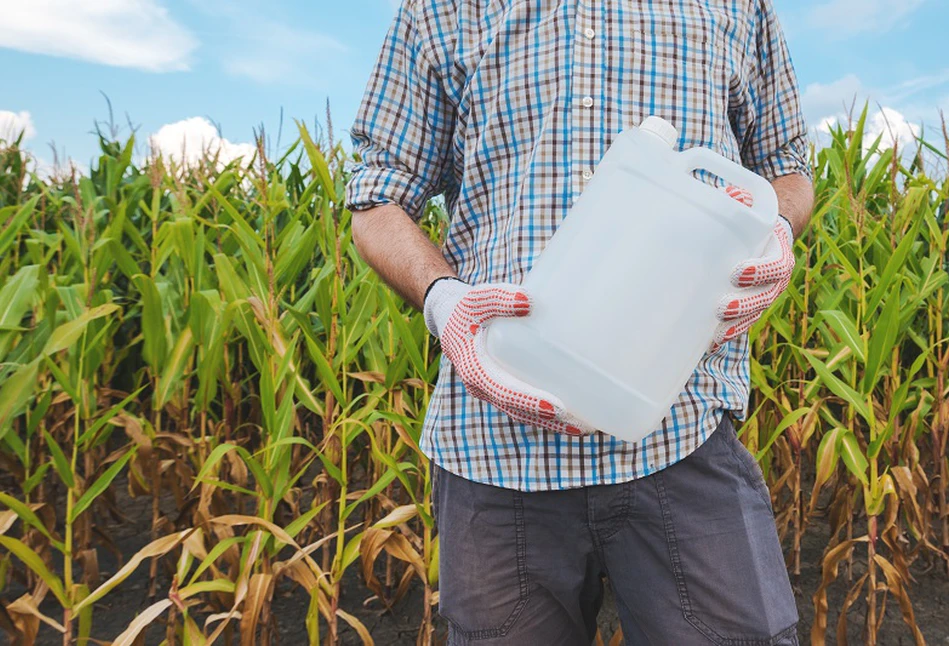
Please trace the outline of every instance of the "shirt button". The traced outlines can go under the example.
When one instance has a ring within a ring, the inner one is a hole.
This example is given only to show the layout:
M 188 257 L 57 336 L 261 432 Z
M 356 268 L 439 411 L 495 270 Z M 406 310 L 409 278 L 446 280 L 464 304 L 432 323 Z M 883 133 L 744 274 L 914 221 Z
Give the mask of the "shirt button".
M 582 99 L 582 104 L 583 106 L 588 108 L 593 106 L 594 101 L 592 97 L 588 96 L 587 96 Z
M 593 176 L 593 172 L 589 170 L 585 170 L 582 172 L 582 176 L 584 180 L 590 180 Z
M 595 37 L 595 33 L 594 29 L 590 28 L 586 28 L 583 33 L 586 38 L 591 40 Z

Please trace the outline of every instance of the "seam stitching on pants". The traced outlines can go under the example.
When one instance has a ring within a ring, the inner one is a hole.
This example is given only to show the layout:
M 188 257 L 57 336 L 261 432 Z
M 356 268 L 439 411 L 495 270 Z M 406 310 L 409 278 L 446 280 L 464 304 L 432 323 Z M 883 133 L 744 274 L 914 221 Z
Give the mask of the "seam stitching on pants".
M 671 510 L 661 472 L 653 475 L 655 482 L 667 540 L 667 545 L 679 595 L 683 615 L 687 622 L 710 641 L 720 646 L 775 646 L 790 633 L 796 629 L 797 622 L 774 636 L 766 639 L 756 638 L 729 638 L 720 634 L 694 614 L 692 608 L 687 586 L 682 568 Z
M 526 532 L 523 509 L 523 496 L 516 491 L 513 496 L 514 502 L 516 542 L 516 558 L 520 590 L 519 599 L 511 613 L 500 627 L 473 631 L 467 631 L 452 622 L 456 629 L 466 640 L 471 641 L 500 637 L 506 635 L 518 618 L 529 600 L 530 594 L 526 560 L 527 551 L 526 540 Z
M 620 500 L 620 509 L 608 528 L 607 532 L 599 536 L 603 541 L 607 540 L 619 532 L 623 525 L 627 520 L 630 513 L 630 490 L 627 483 L 620 483 L 621 487 Z M 595 523 L 592 528 L 596 534 Z
M 724 644 L 723 637 L 719 635 L 693 614 L 684 575 L 682 569 L 676 536 L 669 503 L 667 497 L 662 473 L 653 474 L 655 482 L 664 528 L 666 535 L 666 540 L 682 613 L 687 622 L 710 641 L 720 645 Z
M 726 439 L 730 451 L 738 463 L 739 467 L 743 472 L 747 478 L 752 488 L 773 513 L 773 509 L 770 497 L 770 492 L 766 495 L 761 489 L 761 483 L 764 483 L 764 489 L 768 489 L 767 484 L 762 475 L 760 476 L 752 472 L 751 468 L 746 464 L 745 457 L 739 451 L 746 451 L 739 438 L 734 434 Z

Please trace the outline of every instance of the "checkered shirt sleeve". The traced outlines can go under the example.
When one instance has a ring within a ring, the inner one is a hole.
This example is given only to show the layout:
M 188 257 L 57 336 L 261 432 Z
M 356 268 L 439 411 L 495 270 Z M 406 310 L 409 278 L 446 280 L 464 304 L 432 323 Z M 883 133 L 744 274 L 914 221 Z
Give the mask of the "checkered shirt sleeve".
M 354 151 L 359 157 L 346 191 L 346 206 L 351 210 L 364 210 L 377 205 L 393 203 L 399 206 L 413 219 L 419 220 L 429 198 L 441 193 L 450 176 L 446 171 L 455 119 L 453 106 L 446 96 L 431 49 L 420 31 L 414 2 L 404 2 L 399 8 L 386 36 L 351 130 Z
M 785 37 L 772 4 L 772 0 L 758 0 L 754 22 L 756 28 L 755 49 L 747 60 L 750 68 L 746 94 L 747 102 L 733 126 L 741 142 L 741 157 L 743 165 L 769 180 L 785 175 L 795 173 L 811 178 L 811 169 L 808 160 L 807 130 L 801 109 L 797 77 L 789 53 Z

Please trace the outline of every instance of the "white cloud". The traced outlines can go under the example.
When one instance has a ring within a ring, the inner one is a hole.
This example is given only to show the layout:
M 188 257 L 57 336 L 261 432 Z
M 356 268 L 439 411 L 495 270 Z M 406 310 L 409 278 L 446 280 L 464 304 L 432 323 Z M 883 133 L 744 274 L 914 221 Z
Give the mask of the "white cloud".
M 0 110 L 0 141 L 11 143 L 15 141 L 22 133 L 24 142 L 25 141 L 35 136 L 36 132 L 31 115 L 28 111 L 21 111 L 17 113 L 10 111 Z
M 878 135 L 884 135 L 880 145 L 885 148 L 897 143 L 904 149 L 913 147 L 915 137 L 925 133 L 938 132 L 941 119 L 937 108 L 941 104 L 932 98 L 935 90 L 949 84 L 949 68 L 909 79 L 889 87 L 877 88 L 867 87 L 858 76 L 852 74 L 826 84 L 816 83 L 808 85 L 802 93 L 802 108 L 815 136 L 819 141 L 836 124 L 846 124 L 859 117 L 866 103 L 870 106 L 866 128 L 868 144 Z
M 921 126 L 908 120 L 904 114 L 892 108 L 885 107 L 873 114 L 867 119 L 865 142 L 866 148 L 878 137 L 882 136 L 879 148 L 885 150 L 898 145 L 898 149 L 914 148 L 921 131 Z
M 919 138 L 923 131 L 921 123 L 912 120 L 902 112 L 893 108 L 884 106 L 868 113 L 864 128 L 863 147 L 866 152 L 877 138 L 881 138 L 877 149 L 884 150 L 896 147 L 904 153 L 916 150 Z M 824 117 L 813 130 L 817 141 L 826 141 L 826 137 L 835 128 L 842 127 L 846 130 L 858 115 L 841 114 Z
M 198 44 L 193 36 L 184 28 L 173 20 L 159 0 L 97 0 L 93 1 L 61 0 L 0 0 L 0 46 L 29 52 L 77 59 L 109 65 L 158 72 L 189 69 L 189 57 Z
M 193 117 L 184 120 L 162 126 L 157 132 L 149 137 L 149 143 L 153 155 L 161 155 L 177 163 L 191 166 L 202 160 L 207 155 L 217 155 L 219 164 L 224 165 L 241 156 L 244 162 L 249 162 L 257 150 L 251 143 L 233 143 L 219 135 L 216 128 L 206 119 L 201 117 Z
M 889 0 L 830 0 L 814 7 L 811 11 L 809 18 L 811 25 L 841 35 L 849 35 L 865 32 L 884 32 L 905 23 L 905 19 L 919 8 L 927 0 L 900 0 L 896 2 Z
M 832 129 L 838 125 L 838 118 L 834 116 L 829 116 L 821 120 L 816 129 L 819 133 L 828 134 L 830 133 Z

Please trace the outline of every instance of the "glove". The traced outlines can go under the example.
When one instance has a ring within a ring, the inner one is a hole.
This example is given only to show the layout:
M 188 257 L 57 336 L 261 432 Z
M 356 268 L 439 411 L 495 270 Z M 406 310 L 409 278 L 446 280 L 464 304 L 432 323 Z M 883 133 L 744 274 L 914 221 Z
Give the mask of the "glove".
M 522 381 L 504 369 L 487 353 L 484 325 L 497 317 L 522 317 L 531 314 L 531 301 L 527 293 L 517 286 L 509 284 L 489 284 L 475 287 L 456 279 L 437 279 L 430 285 L 424 301 L 424 316 L 429 331 L 440 339 L 443 353 L 453 365 L 467 389 L 473 396 L 495 406 L 517 421 L 574 437 L 590 435 L 595 430 L 568 413 L 559 399 Z
M 720 322 L 713 341 L 712 351 L 717 350 L 723 344 L 747 331 L 751 326 L 788 286 L 795 263 L 793 251 L 793 231 L 788 220 L 780 215 L 774 229 L 773 234 L 762 256 L 739 264 L 732 273 L 731 282 L 738 290 L 723 297 L 717 313 Z M 751 195 L 744 190 L 729 186 L 725 190 L 734 198 L 751 207 L 753 202 Z

